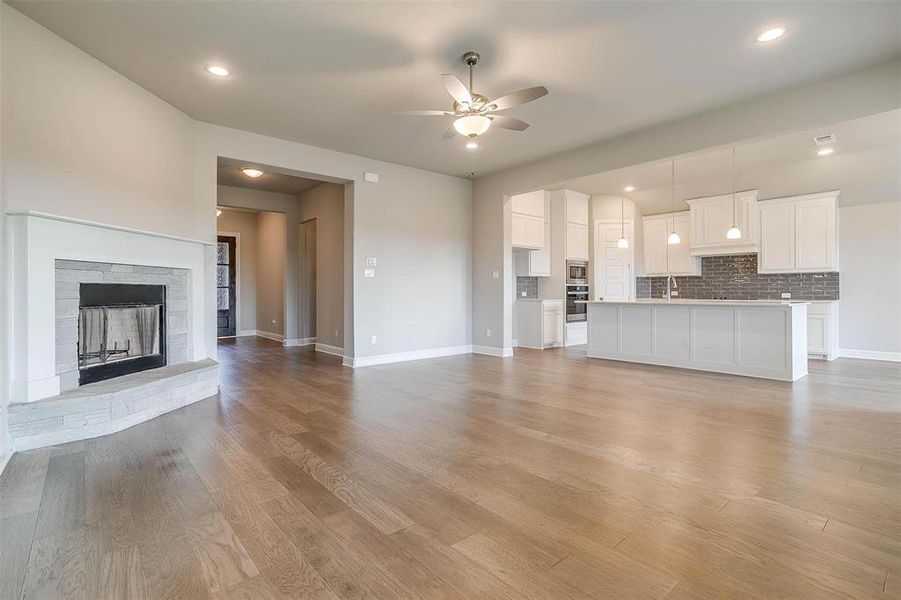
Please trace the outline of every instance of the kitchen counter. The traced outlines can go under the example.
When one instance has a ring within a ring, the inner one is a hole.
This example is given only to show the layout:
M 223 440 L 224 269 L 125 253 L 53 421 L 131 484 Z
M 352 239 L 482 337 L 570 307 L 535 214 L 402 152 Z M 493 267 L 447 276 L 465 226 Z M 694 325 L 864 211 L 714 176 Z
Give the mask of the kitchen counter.
M 591 357 L 735 374 L 788 381 L 793 381 L 807 375 L 807 301 L 754 300 L 642 299 L 633 301 L 587 301 L 588 339 L 587 356 Z
M 669 305 L 714 305 L 727 306 L 731 305 L 740 306 L 784 306 L 796 304 L 808 304 L 812 301 L 794 300 L 775 300 L 771 299 L 751 300 L 692 299 L 682 298 L 674 298 L 670 300 L 655 298 L 641 299 L 629 301 L 578 301 L 587 304 L 607 304 L 638 305 L 654 304 Z

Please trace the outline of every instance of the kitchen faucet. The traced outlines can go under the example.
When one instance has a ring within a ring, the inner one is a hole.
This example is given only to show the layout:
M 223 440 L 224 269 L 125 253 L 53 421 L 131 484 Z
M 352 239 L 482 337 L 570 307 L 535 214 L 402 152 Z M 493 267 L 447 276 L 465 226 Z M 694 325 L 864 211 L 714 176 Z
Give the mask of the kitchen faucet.
M 671 301 L 671 293 L 672 289 L 677 289 L 678 287 L 675 276 L 671 275 L 667 275 L 665 295 L 665 298 L 668 302 Z

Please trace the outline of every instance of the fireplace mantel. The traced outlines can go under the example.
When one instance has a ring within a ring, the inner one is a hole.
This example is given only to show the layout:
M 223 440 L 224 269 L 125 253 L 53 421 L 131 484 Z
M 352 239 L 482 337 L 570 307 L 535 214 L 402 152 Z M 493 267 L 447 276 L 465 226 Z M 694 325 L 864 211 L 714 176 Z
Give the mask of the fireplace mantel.
M 10 394 L 12 402 L 30 402 L 59 395 L 62 390 L 57 368 L 57 337 L 56 260 L 131 265 L 141 268 L 183 269 L 187 274 L 185 300 L 186 362 L 215 358 L 214 243 L 180 238 L 38 213 L 9 214 L 7 219 L 11 285 L 10 309 L 11 313 Z

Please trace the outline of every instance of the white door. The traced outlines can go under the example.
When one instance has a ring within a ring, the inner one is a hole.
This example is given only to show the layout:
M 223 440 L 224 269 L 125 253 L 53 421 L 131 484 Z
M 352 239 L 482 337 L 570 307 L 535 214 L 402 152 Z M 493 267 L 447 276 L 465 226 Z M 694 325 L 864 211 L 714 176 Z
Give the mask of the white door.
M 633 280 L 632 255 L 633 242 L 632 237 L 632 222 L 627 222 L 625 226 L 625 236 L 629 243 L 629 248 L 621 249 L 617 247 L 617 242 L 622 236 L 623 229 L 621 223 L 607 223 L 599 222 L 596 229 L 595 244 L 595 287 L 594 298 L 619 301 L 632 300 Z

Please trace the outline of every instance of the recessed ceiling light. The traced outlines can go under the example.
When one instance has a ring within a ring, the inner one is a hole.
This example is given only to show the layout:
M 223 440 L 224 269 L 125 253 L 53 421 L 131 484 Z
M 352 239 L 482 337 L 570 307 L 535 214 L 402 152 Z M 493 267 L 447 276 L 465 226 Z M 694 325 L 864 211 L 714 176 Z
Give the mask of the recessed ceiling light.
M 226 67 L 219 65 L 207 65 L 206 69 L 209 73 L 218 77 L 226 77 L 230 75 L 230 71 Z
M 253 178 L 257 178 L 263 175 L 265 173 L 259 169 L 251 168 L 241 168 L 242 173 L 249 177 Z
M 465 147 L 468 149 L 475 149 L 479 147 L 478 143 L 474 142 L 475 141 L 471 141 L 467 143 L 466 142 Z
M 822 156 L 826 156 L 830 155 L 834 153 L 834 149 L 830 147 L 826 147 L 821 149 L 817 151 L 817 155 Z
M 764 30 L 756 38 L 758 42 L 765 43 L 774 41 L 782 37 L 786 33 L 787 29 L 783 26 L 779 26 Z
M 635 191 L 636 188 L 635 187 L 631 185 L 628 185 L 623 188 L 625 192 L 631 192 Z

